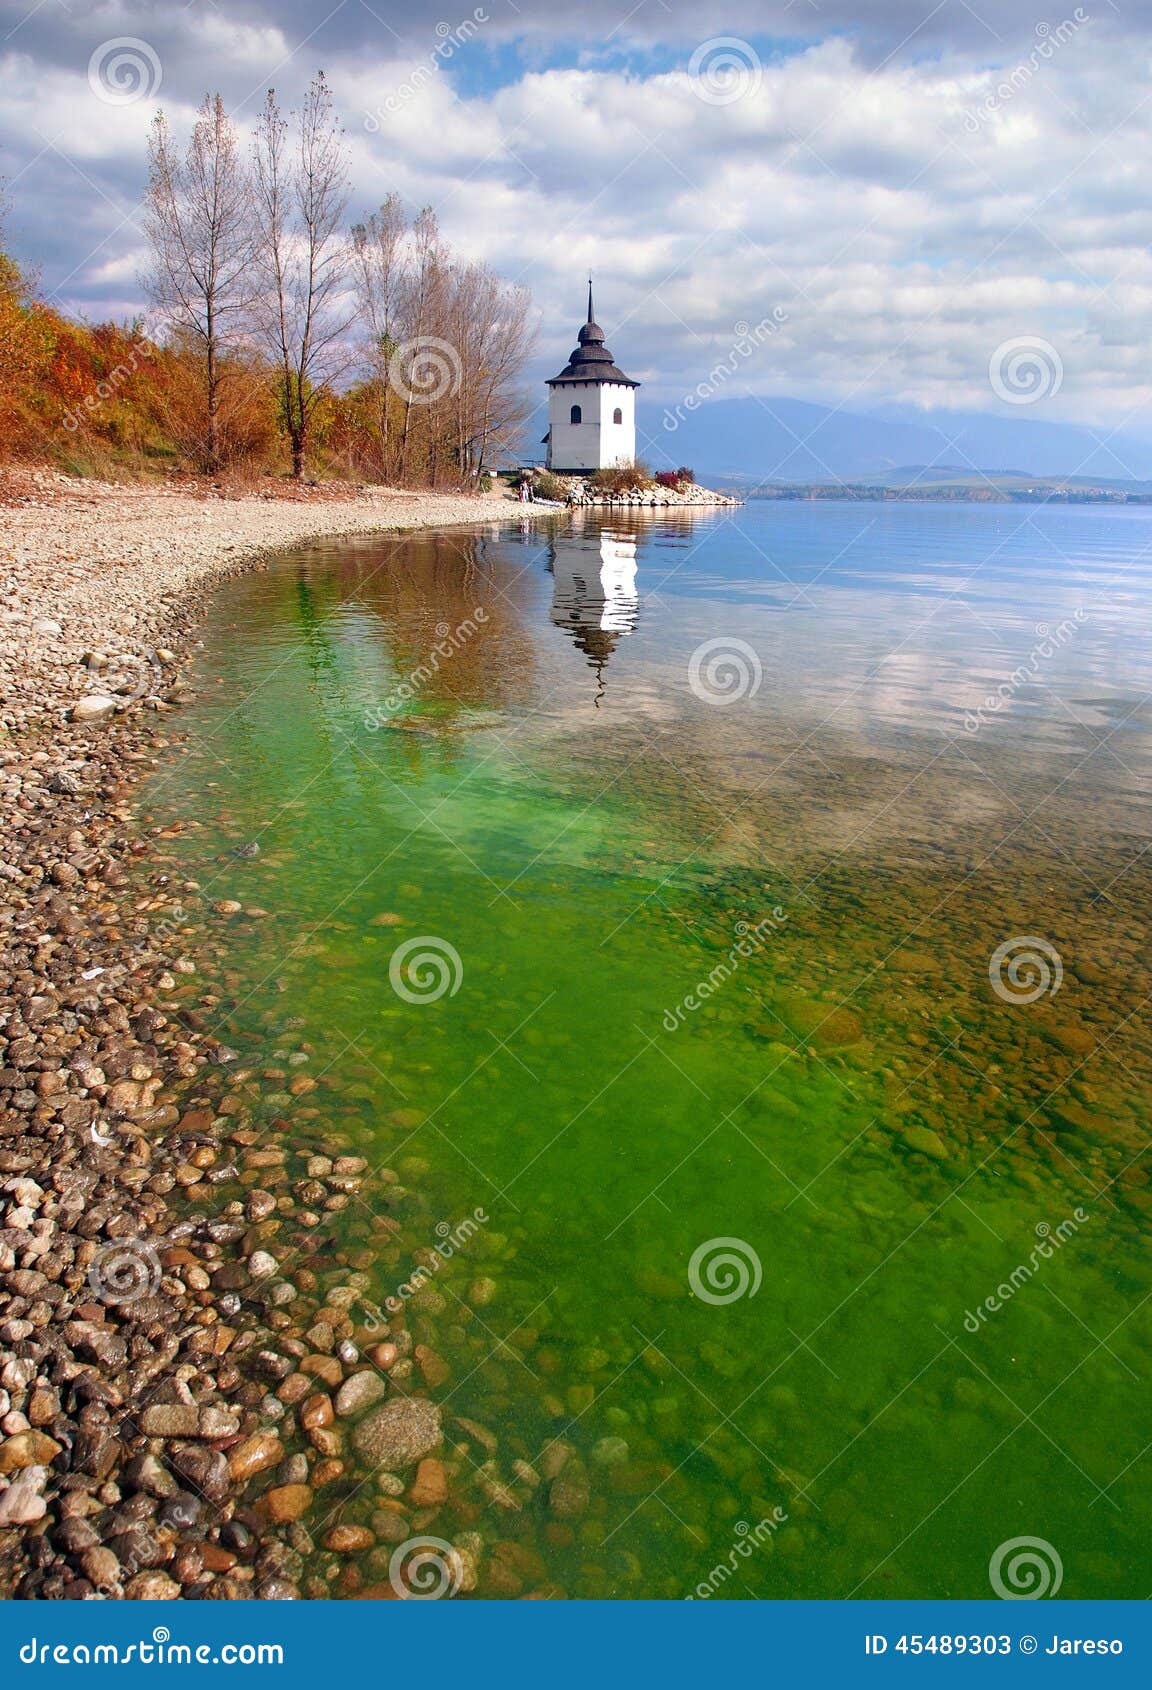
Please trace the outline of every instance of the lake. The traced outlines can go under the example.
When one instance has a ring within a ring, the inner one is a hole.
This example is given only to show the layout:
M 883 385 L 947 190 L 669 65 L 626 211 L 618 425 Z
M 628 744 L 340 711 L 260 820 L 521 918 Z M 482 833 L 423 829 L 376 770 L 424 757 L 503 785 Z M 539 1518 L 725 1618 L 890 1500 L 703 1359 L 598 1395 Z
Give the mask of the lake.
M 984 1597 L 1033 1578 L 1069 1597 L 1146 1597 L 1152 1576 L 1149 1470 L 1149 997 L 1152 515 L 1136 510 L 753 502 L 739 508 L 620 519 L 587 512 L 464 531 L 316 543 L 214 592 L 180 730 L 189 737 L 141 793 L 169 875 L 194 882 L 185 925 L 214 963 L 185 992 L 215 994 L 205 1024 L 239 1053 L 252 1119 L 269 1140 L 366 1156 L 373 1173 L 356 1198 L 303 1229 L 286 1219 L 273 1247 L 308 1323 L 326 1295 L 350 1311 L 362 1346 L 394 1322 L 433 1354 L 429 1393 L 445 1406 L 450 1499 L 409 1524 L 481 1551 L 480 1597 L 545 1588 L 579 1598 Z M 334 1484 L 325 1517 L 369 1523 L 382 1501 L 368 1470 Z

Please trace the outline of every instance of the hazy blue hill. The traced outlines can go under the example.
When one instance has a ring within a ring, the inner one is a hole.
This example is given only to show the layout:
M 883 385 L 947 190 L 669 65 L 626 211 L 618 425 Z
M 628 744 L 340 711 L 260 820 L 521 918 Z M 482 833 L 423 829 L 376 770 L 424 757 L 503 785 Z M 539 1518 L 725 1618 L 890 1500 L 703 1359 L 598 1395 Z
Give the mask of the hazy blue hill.
M 1018 419 L 980 413 L 918 412 L 893 406 L 871 414 L 830 408 L 790 398 L 725 398 L 707 402 L 672 429 L 665 428 L 663 414 L 641 415 L 640 453 L 655 466 L 691 464 L 703 479 L 819 482 L 889 480 L 902 468 L 921 465 L 930 474 L 935 466 L 954 472 L 1012 473 L 1039 476 L 1074 476 L 1090 480 L 1152 479 L 1152 441 L 1024 416 Z

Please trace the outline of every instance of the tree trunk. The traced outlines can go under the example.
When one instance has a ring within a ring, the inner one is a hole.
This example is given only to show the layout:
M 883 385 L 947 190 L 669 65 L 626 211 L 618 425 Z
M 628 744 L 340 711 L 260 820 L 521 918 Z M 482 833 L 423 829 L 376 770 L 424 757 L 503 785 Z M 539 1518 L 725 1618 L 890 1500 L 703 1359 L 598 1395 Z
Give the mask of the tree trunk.
M 215 325 L 213 304 L 210 297 L 206 312 L 206 431 L 203 469 L 210 475 L 215 475 L 219 467 L 218 417 L 219 407 L 219 378 Z
M 405 405 L 399 452 L 398 478 L 401 484 L 405 484 L 405 480 L 407 464 L 407 452 L 412 406 L 410 399 L 405 399 Z
M 206 473 L 212 475 L 217 473 L 219 466 L 218 420 L 219 404 L 219 377 L 214 343 L 210 339 L 207 350 L 206 428 L 203 467 Z

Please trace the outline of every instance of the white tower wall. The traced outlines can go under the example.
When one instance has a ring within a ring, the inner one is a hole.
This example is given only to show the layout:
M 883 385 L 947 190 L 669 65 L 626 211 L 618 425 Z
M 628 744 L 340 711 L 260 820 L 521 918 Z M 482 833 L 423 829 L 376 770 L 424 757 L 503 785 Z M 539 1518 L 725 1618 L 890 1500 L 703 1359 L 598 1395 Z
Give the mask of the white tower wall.
M 636 455 L 635 393 L 633 388 L 615 384 L 605 384 L 600 387 L 600 467 L 613 467 L 633 461 Z M 617 424 L 614 419 L 617 409 L 621 415 L 621 421 Z
M 549 432 L 548 467 L 560 471 L 593 471 L 630 462 L 636 455 L 634 388 L 614 383 L 566 383 L 549 388 Z M 579 405 L 581 413 L 580 423 L 571 422 L 571 407 Z M 614 420 L 617 410 L 621 416 L 619 424 Z

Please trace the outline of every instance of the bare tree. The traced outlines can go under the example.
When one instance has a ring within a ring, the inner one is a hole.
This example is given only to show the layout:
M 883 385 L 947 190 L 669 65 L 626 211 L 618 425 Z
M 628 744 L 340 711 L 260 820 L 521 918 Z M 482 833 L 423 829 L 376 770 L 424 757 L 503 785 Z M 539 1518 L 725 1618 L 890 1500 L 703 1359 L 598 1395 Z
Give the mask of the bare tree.
M 441 237 L 434 213 L 426 207 L 408 227 L 398 198 L 392 194 L 375 215 L 353 229 L 354 276 L 360 316 L 365 328 L 363 365 L 367 378 L 349 395 L 353 435 L 364 417 L 374 441 L 369 460 L 390 480 L 436 483 L 447 472 L 471 482 L 501 447 L 512 446 L 529 409 L 518 383 L 531 348 L 528 293 L 504 282 L 483 265 L 456 260 Z
M 255 197 L 260 285 L 255 324 L 277 367 L 283 425 L 290 441 L 293 476 L 303 477 L 315 418 L 328 384 L 338 377 L 350 358 L 345 337 L 354 313 L 346 300 L 347 248 L 341 225 L 349 194 L 345 144 L 333 114 L 331 94 L 322 72 L 311 83 L 290 128 L 278 109 L 274 91 L 270 91 L 257 130 L 254 153 Z
M 453 309 L 462 372 L 457 400 L 454 452 L 462 474 L 477 476 L 487 463 L 489 453 L 512 444 L 531 409 L 517 384 L 532 349 L 533 336 L 529 320 L 530 299 L 527 290 L 504 281 L 483 265 L 471 264 L 461 267 L 455 278 Z
M 399 476 L 403 482 L 410 468 L 414 403 L 420 403 L 426 412 L 425 438 L 431 435 L 431 405 L 435 403 L 421 390 L 421 369 L 427 357 L 429 340 L 442 338 L 433 335 L 432 324 L 442 299 L 445 259 L 437 218 L 431 207 L 424 207 L 415 220 L 412 228 L 413 258 L 406 270 L 401 289 L 401 305 L 406 327 L 402 349 L 408 367 L 397 372 L 394 363 L 389 371 L 403 397 L 403 419 L 399 453 Z M 436 381 L 432 390 L 434 395 L 442 384 Z
M 204 469 L 213 474 L 221 465 L 219 426 L 222 385 L 227 375 L 227 354 L 249 305 L 252 244 L 250 181 L 239 152 L 236 131 L 218 95 L 205 97 L 184 156 L 174 145 L 163 112 L 157 114 L 149 140 L 150 173 L 144 226 L 153 252 L 151 266 L 145 279 L 150 295 L 182 342 L 191 345 L 204 367 L 204 417 L 201 456 Z
M 393 192 L 365 222 L 352 227 L 354 278 L 360 319 L 367 333 L 367 360 L 376 403 L 382 468 L 387 475 L 389 462 L 389 402 L 388 371 L 398 345 L 397 324 L 402 266 L 402 246 L 407 230 L 400 196 Z

